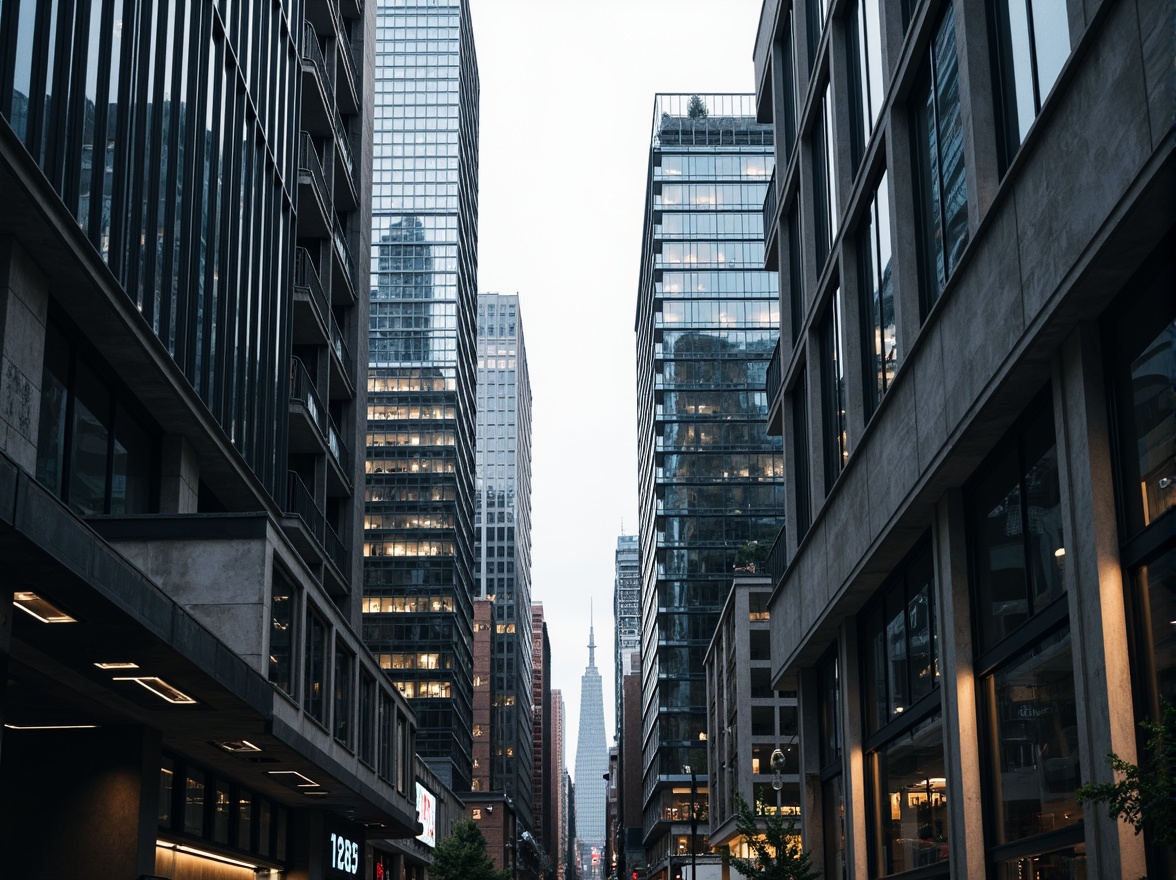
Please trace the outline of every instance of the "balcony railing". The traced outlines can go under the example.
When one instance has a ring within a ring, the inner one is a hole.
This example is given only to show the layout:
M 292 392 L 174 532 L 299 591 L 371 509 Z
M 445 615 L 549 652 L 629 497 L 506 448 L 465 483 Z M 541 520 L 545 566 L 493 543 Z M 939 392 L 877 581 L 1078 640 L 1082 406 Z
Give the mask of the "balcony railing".
M 354 382 L 354 373 L 353 362 L 341 330 L 332 313 L 330 320 L 330 332 L 331 346 L 337 357 L 349 382 Z
M 354 290 L 355 284 L 354 264 L 349 247 L 346 241 L 342 227 L 337 218 L 335 218 L 333 228 L 333 240 L 335 248 L 349 284 Z
M 777 587 L 781 581 L 788 564 L 787 553 L 786 529 L 782 526 L 769 553 L 767 564 L 767 572 L 771 579 L 773 588 Z
M 325 526 L 325 517 L 315 502 L 313 495 L 298 474 L 293 471 L 288 471 L 286 513 L 301 518 L 310 532 L 318 541 L 322 543 Z
M 359 190 L 358 185 L 357 168 L 354 162 L 351 145 L 343 119 L 336 107 L 334 114 L 334 123 L 337 147 L 340 156 L 346 169 L 354 193 L 358 195 Z
M 295 287 L 307 290 L 312 301 L 319 312 L 321 318 L 326 322 L 329 318 L 333 322 L 325 292 L 322 285 L 309 253 L 305 248 L 298 247 L 296 251 L 295 276 L 294 282 Z
M 326 435 L 326 411 L 323 407 L 313 383 L 305 366 L 299 358 L 295 357 L 292 361 L 291 370 L 291 387 L 290 396 L 292 400 L 300 403 L 304 406 L 320 433 Z
M 330 525 L 325 525 L 325 533 L 324 548 L 328 557 L 346 580 L 350 577 L 350 562 L 351 558 L 346 547 Z
M 338 463 L 341 469 L 350 481 L 350 457 L 348 449 L 343 443 L 339 432 L 332 419 L 328 417 L 328 426 L 327 433 L 328 447 L 332 455 Z
M 352 94 L 358 96 L 356 69 L 349 40 L 343 26 L 342 20 L 338 16 L 337 10 L 332 10 L 339 31 L 336 53 L 340 60 L 344 75 L 351 89 Z
M 765 243 L 772 238 L 772 231 L 778 207 L 778 197 L 776 185 L 776 172 L 774 168 L 766 191 L 763 207 L 763 226 Z
M 779 394 L 783 377 L 782 352 L 781 340 L 777 339 L 766 373 L 765 388 L 769 410 L 771 409 Z
M 309 61 L 319 77 L 321 82 L 333 93 L 334 81 L 328 71 L 315 30 L 307 21 L 304 25 L 302 56 L 304 61 Z
M 330 204 L 330 192 L 318 153 L 309 134 L 302 131 L 300 139 L 299 164 L 299 171 L 308 174 L 312 179 L 321 198 L 324 211 Z

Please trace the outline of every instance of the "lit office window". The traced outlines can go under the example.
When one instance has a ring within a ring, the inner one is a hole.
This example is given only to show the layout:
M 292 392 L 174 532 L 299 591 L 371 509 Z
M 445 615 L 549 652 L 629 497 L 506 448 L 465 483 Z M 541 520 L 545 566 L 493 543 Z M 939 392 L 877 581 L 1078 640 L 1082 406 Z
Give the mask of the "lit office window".
M 305 669 L 305 693 L 304 706 L 308 714 L 320 722 L 324 722 L 324 700 L 326 688 L 326 642 L 327 628 L 323 620 L 314 612 L 308 609 L 307 615 Z
M 269 668 L 269 681 L 287 693 L 293 693 L 293 655 L 295 591 L 293 587 L 283 575 L 275 571 L 271 591 L 271 614 Z

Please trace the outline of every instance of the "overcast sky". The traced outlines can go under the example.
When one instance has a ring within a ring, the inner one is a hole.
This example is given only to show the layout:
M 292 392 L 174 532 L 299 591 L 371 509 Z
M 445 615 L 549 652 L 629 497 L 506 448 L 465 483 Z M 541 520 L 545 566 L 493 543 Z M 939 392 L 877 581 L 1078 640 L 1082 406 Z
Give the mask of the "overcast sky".
M 586 665 L 590 598 L 595 604 L 596 661 L 604 683 L 605 728 L 610 746 L 615 727 L 612 596 L 616 536 L 637 530 L 635 340 L 634 321 L 653 98 L 656 92 L 753 92 L 752 54 L 761 0 L 470 0 L 481 82 L 479 288 L 482 292 L 519 293 L 533 394 L 533 600 L 543 602 L 551 640 L 553 686 L 562 689 L 567 711 L 565 761 L 574 777 L 581 676 Z

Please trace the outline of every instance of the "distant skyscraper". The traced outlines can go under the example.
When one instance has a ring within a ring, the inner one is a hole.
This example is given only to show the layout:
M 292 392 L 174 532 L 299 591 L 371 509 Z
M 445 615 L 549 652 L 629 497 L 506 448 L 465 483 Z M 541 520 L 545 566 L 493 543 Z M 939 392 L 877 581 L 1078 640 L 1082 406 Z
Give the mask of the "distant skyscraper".
M 400 0 L 378 4 L 374 151 L 364 589 L 365 639 L 417 711 L 419 754 L 445 782 L 460 790 L 469 787 L 471 775 L 471 728 L 472 524 L 474 477 L 474 420 L 479 80 L 467 0 Z
M 551 689 L 551 735 L 550 739 L 551 771 L 550 794 L 555 807 L 553 847 L 549 854 L 553 861 L 558 880 L 564 879 L 567 861 L 566 855 L 568 847 L 567 832 L 568 810 L 567 799 L 564 720 L 565 716 L 565 707 L 561 689 Z
M 615 724 L 619 743 L 622 717 L 623 676 L 632 671 L 629 667 L 633 653 L 640 651 L 640 574 L 638 537 L 634 535 L 620 535 L 617 540 L 615 556 L 614 605 L 615 628 L 614 632 L 615 710 Z
M 551 741 L 552 734 L 551 649 L 542 603 L 534 603 L 531 610 L 533 651 L 532 672 L 532 807 L 535 835 L 549 857 L 556 851 L 553 842 L 556 838 L 556 806 L 550 793 L 552 768 Z
M 602 689 L 602 680 L 595 664 L 594 630 L 590 622 L 589 661 L 581 680 L 580 710 L 575 769 L 575 806 L 577 845 L 583 877 L 598 880 L 603 877 L 603 856 L 606 832 L 605 825 L 607 781 L 603 778 L 608 771 L 608 754 L 605 734 Z M 592 857 L 594 851 L 597 857 L 595 866 Z
M 490 786 L 514 799 L 521 828 L 533 831 L 532 786 L 532 656 L 530 555 L 531 393 L 518 295 L 480 294 L 478 298 L 477 344 L 477 387 L 475 527 L 475 595 L 493 602 L 493 650 L 491 674 Z
M 777 273 L 764 271 L 762 207 L 773 167 L 772 128 L 757 124 L 752 95 L 659 95 L 655 98 L 640 282 L 636 314 L 639 434 L 639 498 L 642 589 L 642 645 L 657 657 L 642 660 L 646 730 L 643 780 L 645 845 L 651 869 L 669 869 L 668 855 L 679 851 L 664 840 L 690 838 L 688 765 L 705 781 L 705 685 L 703 657 L 730 586 L 738 550 L 753 540 L 770 547 L 779 532 L 784 499 L 780 439 L 766 436 L 766 370 L 778 337 Z

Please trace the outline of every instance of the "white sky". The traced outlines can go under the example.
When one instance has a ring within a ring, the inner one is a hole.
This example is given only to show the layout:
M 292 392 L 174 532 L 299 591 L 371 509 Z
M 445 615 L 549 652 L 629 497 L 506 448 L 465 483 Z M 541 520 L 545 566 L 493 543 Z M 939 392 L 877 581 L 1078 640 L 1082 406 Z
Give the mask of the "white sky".
M 750 92 L 754 90 L 752 56 L 761 0 L 470 0 L 481 82 L 479 288 L 482 292 L 519 293 L 533 394 L 533 601 L 542 601 L 552 644 L 552 686 L 562 689 L 566 707 L 565 763 L 574 776 L 581 676 L 587 663 L 589 599 L 595 604 L 596 660 L 604 685 L 605 728 L 610 746 L 615 728 L 612 597 L 616 536 L 637 530 L 636 398 L 634 321 L 654 93 Z

